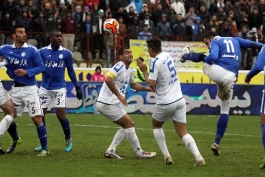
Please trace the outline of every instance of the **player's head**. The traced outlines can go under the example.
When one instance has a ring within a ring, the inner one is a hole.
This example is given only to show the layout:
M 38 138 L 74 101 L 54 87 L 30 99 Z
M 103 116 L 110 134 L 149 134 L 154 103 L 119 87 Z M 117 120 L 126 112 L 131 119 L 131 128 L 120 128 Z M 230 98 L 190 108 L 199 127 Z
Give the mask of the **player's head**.
M 122 60 L 126 65 L 127 63 L 128 67 L 133 60 L 133 57 L 132 52 L 130 48 L 125 46 L 126 47 L 121 47 L 119 50 L 119 54 L 120 60 Z
M 154 57 L 162 51 L 161 40 L 157 37 L 153 37 L 151 38 L 150 38 L 146 41 L 149 54 L 152 57 Z
M 101 74 L 101 66 L 97 66 L 95 70 L 95 71 L 97 74 Z
M 26 35 L 24 26 L 19 24 L 15 24 L 17 25 L 13 25 L 10 30 L 11 32 L 12 37 L 16 45 L 16 43 L 23 45 L 26 41 Z
M 62 34 L 60 30 L 58 29 L 55 29 L 51 30 L 49 34 L 50 42 L 52 46 L 60 46 L 62 43 Z
M 212 31 L 207 31 L 204 35 L 204 42 L 207 46 L 209 48 L 210 47 L 210 43 L 214 38 L 214 37 L 218 35 L 214 32 Z

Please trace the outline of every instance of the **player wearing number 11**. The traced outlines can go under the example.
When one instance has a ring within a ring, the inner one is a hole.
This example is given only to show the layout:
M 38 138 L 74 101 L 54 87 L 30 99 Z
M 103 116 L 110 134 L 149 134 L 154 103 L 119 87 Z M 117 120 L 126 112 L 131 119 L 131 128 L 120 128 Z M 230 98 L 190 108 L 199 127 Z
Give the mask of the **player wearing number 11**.
M 182 51 L 182 55 L 179 61 L 184 62 L 188 60 L 195 62 L 203 61 L 203 71 L 211 80 L 217 84 L 218 90 L 217 94 L 220 99 L 220 107 L 221 107 L 219 119 L 217 123 L 217 127 L 216 136 L 214 142 L 211 147 L 214 155 L 218 156 L 220 155 L 219 146 L 221 140 L 226 130 L 228 122 L 229 115 L 230 105 L 232 98 L 233 91 L 233 87 L 237 79 L 241 53 L 241 47 L 246 48 L 255 48 L 259 49 L 262 48 L 263 44 L 244 39 L 237 37 L 234 38 L 230 37 L 221 37 L 216 35 L 216 33 L 210 31 L 205 33 L 204 38 L 204 42 L 210 50 L 208 57 L 203 54 L 194 52 L 190 52 L 190 47 L 186 46 Z
M 138 66 L 144 74 L 145 79 L 149 87 L 156 92 L 157 96 L 157 100 L 152 116 L 153 132 L 158 145 L 164 156 L 165 161 L 167 165 L 173 164 L 174 163 L 170 155 L 166 144 L 164 132 L 161 126 L 170 118 L 172 118 L 177 133 L 184 143 L 194 156 L 196 160 L 195 166 L 201 166 L 206 164 L 198 149 L 196 144 L 192 136 L 187 132 L 186 127 L 186 103 L 182 93 L 179 80 L 175 66 L 170 54 L 166 52 L 162 52 L 161 41 L 158 37 L 154 37 L 147 40 L 147 46 L 150 56 L 154 58 L 150 61 L 150 73 L 148 74 L 147 70 L 147 66 L 141 60 L 137 60 Z

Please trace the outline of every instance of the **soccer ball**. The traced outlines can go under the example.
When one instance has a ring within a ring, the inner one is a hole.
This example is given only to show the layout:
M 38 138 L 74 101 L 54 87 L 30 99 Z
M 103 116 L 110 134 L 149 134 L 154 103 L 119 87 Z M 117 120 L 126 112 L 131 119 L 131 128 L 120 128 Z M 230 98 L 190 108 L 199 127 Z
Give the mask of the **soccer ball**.
M 119 24 L 117 20 L 112 18 L 111 19 L 107 19 L 103 24 L 103 30 L 104 30 L 106 34 L 116 34 L 118 32 L 119 28 Z

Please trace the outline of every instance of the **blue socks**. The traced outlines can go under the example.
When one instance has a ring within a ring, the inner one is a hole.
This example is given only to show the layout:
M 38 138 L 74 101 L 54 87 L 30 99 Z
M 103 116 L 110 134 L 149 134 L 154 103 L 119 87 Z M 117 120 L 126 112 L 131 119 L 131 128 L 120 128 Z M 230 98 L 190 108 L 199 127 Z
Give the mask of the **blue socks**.
M 17 126 L 14 120 L 10 125 L 8 129 L 9 130 L 7 130 L 11 137 L 12 137 L 13 141 L 17 141 L 19 138 L 16 128 L 17 128 Z
M 265 151 L 265 124 L 261 124 L 262 134 L 262 141 L 264 149 Z
M 60 120 L 61 125 L 63 129 L 65 135 L 65 139 L 67 140 L 71 139 L 71 134 L 69 121 L 66 117 L 64 121 L 62 121 Z
M 47 135 L 46 128 L 44 124 L 42 122 L 37 128 L 38 138 L 39 136 L 41 147 L 42 145 L 42 150 L 44 150 L 48 151 Z
M 217 128 L 215 140 L 215 143 L 219 145 L 222 138 L 225 132 L 227 127 L 228 121 L 229 116 L 226 114 L 221 114 L 217 123 Z

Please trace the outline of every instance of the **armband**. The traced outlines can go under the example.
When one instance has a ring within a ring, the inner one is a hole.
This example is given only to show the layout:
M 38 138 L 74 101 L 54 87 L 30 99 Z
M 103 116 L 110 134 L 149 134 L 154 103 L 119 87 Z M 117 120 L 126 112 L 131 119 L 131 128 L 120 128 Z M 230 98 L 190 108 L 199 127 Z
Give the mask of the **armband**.
M 107 76 L 111 77 L 113 79 L 117 76 L 112 72 L 108 72 Z

